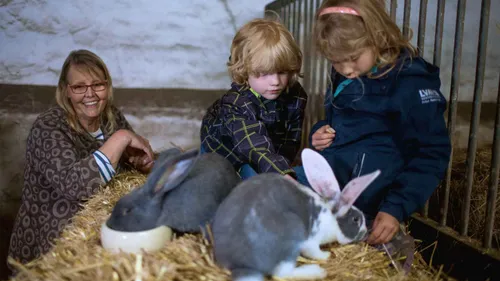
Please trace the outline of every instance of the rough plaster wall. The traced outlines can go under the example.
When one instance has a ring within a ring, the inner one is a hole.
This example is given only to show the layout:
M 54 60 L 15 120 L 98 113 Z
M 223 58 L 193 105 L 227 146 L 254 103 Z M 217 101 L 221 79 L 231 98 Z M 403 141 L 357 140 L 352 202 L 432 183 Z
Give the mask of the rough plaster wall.
M 236 29 L 252 18 L 263 16 L 264 6 L 272 0 L 197 0 L 175 1 L 153 0 L 115 0 L 109 1 L 87 0 L 76 1 L 56 0 L 10 0 L 0 2 L 0 83 L 51 85 L 56 84 L 61 65 L 70 49 L 87 48 L 98 53 L 107 63 L 118 87 L 219 89 L 227 87 L 229 80 L 225 66 L 229 53 L 230 43 Z M 461 100 L 472 100 L 475 79 L 477 46 L 481 5 L 475 1 L 467 1 L 459 98 Z M 492 0 L 491 8 L 483 101 L 491 102 L 496 100 L 498 82 L 498 66 L 500 62 L 500 49 L 496 47 L 500 42 L 500 14 L 494 12 L 500 10 L 500 0 Z M 443 57 L 441 66 L 444 94 L 448 97 L 452 64 L 457 0 L 448 0 L 445 7 L 443 45 Z M 425 45 L 425 57 L 432 62 L 437 0 L 428 0 Z M 419 1 L 412 1 L 410 27 L 414 30 L 413 43 L 417 43 L 419 15 Z M 403 21 L 404 1 L 398 0 L 397 23 L 401 26 Z
M 252 18 L 263 16 L 264 6 L 270 0 L 197 0 L 175 1 L 153 0 L 118 0 L 108 1 L 92 0 L 70 1 L 65 0 L 35 1 L 14 0 L 0 2 L 0 83 L 54 85 L 57 81 L 60 69 L 65 58 L 71 49 L 86 48 L 95 52 L 107 62 L 117 87 L 180 88 L 218 89 L 227 87 L 229 81 L 225 64 L 229 55 L 230 44 L 237 28 Z

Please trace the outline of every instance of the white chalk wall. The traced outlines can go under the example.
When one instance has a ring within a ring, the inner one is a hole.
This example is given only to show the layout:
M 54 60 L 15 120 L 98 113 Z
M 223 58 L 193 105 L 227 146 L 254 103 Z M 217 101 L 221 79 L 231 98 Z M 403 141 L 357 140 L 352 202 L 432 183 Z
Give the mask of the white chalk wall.
M 82 0 L 74 1 L 62 0 L 38 1 L 13 0 L 0 2 L 0 83 L 53 85 L 57 83 L 58 75 L 63 62 L 70 50 L 80 48 L 86 48 L 96 52 L 108 65 L 117 87 L 170 88 L 191 88 L 214 89 L 227 88 L 229 81 L 225 66 L 229 53 L 230 44 L 237 28 L 250 19 L 263 16 L 264 6 L 269 0 L 120 0 Z
M 249 20 L 263 15 L 264 6 L 272 0 L 126 0 L 81 0 L 77 1 L 59 0 L 0 0 L 0 83 L 51 85 L 56 84 L 61 64 L 71 49 L 86 48 L 96 52 L 106 61 L 118 87 L 135 88 L 190 88 L 213 89 L 227 88 L 229 81 L 225 66 L 231 41 L 236 29 Z M 480 1 L 467 1 L 461 77 L 460 100 L 471 100 L 473 91 L 480 9 Z M 496 101 L 500 56 L 500 12 L 500 0 L 492 0 L 484 101 Z M 443 93 L 449 95 L 449 78 L 451 74 L 456 8 L 456 0 L 446 0 L 446 8 L 442 66 Z M 436 15 L 436 0 L 429 0 L 426 43 L 426 58 L 432 61 L 432 49 Z M 411 28 L 418 32 L 418 20 L 419 0 L 412 0 Z M 403 0 L 399 0 L 398 11 L 398 24 L 403 21 Z

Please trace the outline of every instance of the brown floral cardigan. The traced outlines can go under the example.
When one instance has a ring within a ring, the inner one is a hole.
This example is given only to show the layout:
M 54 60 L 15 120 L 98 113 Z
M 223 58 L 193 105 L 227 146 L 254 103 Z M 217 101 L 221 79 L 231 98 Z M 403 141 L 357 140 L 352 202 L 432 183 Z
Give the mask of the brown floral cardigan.
M 22 190 L 22 202 L 16 218 L 10 240 L 9 255 L 20 262 L 25 263 L 47 252 L 51 247 L 51 241 L 58 236 L 71 219 L 81 208 L 80 204 L 97 191 L 104 182 L 93 154 L 112 133 L 106 132 L 104 126 L 100 125 L 104 135 L 104 141 L 95 138 L 89 134 L 79 134 L 69 126 L 65 113 L 58 105 L 46 111 L 39 116 L 34 123 L 27 140 L 24 177 L 24 184 Z M 118 108 L 112 107 L 117 123 L 117 129 L 132 129 Z

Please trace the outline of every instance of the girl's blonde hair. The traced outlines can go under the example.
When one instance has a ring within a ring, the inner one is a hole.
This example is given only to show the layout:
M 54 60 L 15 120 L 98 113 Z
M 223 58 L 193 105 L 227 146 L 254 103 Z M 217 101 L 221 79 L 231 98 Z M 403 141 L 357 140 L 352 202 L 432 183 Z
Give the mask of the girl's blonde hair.
M 233 82 L 242 85 L 246 85 L 250 75 L 254 76 L 258 76 L 264 73 L 275 73 L 286 72 L 291 74 L 290 85 L 299 78 L 302 64 L 302 53 L 295 41 L 292 34 L 280 23 L 274 20 L 266 19 L 255 19 L 244 25 L 236 34 L 232 42 L 229 61 L 227 64 L 228 70 Z
M 75 50 L 70 53 L 63 64 L 56 92 L 56 103 L 66 112 L 69 125 L 76 131 L 79 133 L 85 134 L 86 132 L 80 123 L 77 115 L 69 99 L 68 94 L 69 87 L 68 76 L 69 71 L 72 66 L 77 68 L 81 71 L 86 71 L 92 76 L 97 77 L 102 80 L 107 81 L 107 87 L 106 91 L 108 91 L 106 106 L 101 114 L 104 118 L 101 117 L 101 124 L 104 120 L 104 130 L 108 133 L 113 133 L 117 125 L 115 117 L 112 110 L 113 93 L 112 80 L 107 67 L 100 57 L 88 50 Z
M 385 4 L 383 0 L 324 0 L 318 10 L 316 16 L 316 21 L 314 29 L 315 42 L 318 49 L 327 59 L 343 60 L 350 59 L 352 55 L 357 55 L 356 52 L 364 48 L 372 48 L 379 68 L 389 67 L 376 77 L 384 76 L 393 69 L 402 49 L 407 49 L 411 58 L 417 55 L 417 50 L 410 44 L 410 39 L 404 38 L 399 28 L 391 19 L 385 9 Z M 320 16 L 320 12 L 324 9 L 329 7 L 346 7 L 354 9 L 359 15 L 344 14 L 338 13 L 329 13 Z

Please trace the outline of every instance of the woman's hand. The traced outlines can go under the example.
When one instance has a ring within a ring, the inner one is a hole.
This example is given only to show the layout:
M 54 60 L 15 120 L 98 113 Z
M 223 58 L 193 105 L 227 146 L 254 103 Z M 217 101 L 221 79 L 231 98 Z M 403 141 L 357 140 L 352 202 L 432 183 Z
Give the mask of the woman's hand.
M 151 147 L 148 141 L 142 137 L 129 130 L 121 129 L 114 133 L 103 145 L 99 150 L 106 155 L 115 169 L 117 166 L 119 161 L 122 156 L 127 156 L 129 161 L 136 168 L 142 171 L 149 171 L 152 165 L 154 159 L 154 155 Z
M 143 153 L 140 155 L 128 156 L 128 162 L 138 170 L 144 173 L 149 173 L 151 170 L 153 166 L 154 162 L 154 160 L 150 158 L 147 154 Z
M 321 151 L 328 147 L 332 144 L 333 140 L 335 137 L 335 130 L 328 125 L 325 125 L 321 127 L 312 135 L 312 145 L 316 150 Z
M 125 157 L 127 157 L 128 162 L 134 166 L 138 170 L 144 173 L 149 173 L 154 163 L 154 154 L 150 145 L 149 141 L 141 136 L 134 134 L 130 145 L 126 148 L 125 153 Z
M 379 212 L 374 220 L 371 233 L 366 242 L 373 245 L 389 243 L 392 239 L 398 231 L 400 227 L 399 221 L 396 218 L 389 214 L 384 212 Z

